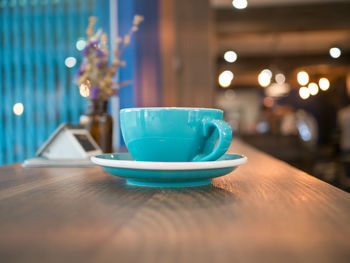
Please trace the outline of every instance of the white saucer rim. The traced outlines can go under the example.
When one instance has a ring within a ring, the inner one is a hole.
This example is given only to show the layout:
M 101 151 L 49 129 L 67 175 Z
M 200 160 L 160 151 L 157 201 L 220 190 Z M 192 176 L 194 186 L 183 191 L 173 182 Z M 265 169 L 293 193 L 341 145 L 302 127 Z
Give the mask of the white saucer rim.
M 247 162 L 248 158 L 244 155 L 238 154 L 241 158 L 230 160 L 209 161 L 205 162 L 151 162 L 123 160 L 110 160 L 101 158 L 94 156 L 90 158 L 92 162 L 98 165 L 105 167 L 119 168 L 128 169 L 151 170 L 204 170 L 226 168 L 232 168 L 243 164 Z

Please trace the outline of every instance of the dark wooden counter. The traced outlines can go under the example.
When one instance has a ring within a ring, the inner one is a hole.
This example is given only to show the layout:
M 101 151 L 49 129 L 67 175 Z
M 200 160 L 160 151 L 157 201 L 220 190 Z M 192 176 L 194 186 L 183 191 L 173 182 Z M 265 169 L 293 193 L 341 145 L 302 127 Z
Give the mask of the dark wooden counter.
M 240 167 L 231 174 L 214 180 L 213 185 L 208 187 L 180 189 L 159 189 L 127 187 L 123 180 L 105 173 L 99 168 L 22 168 L 19 164 L 0 167 L 0 262 L 7 262 L 274 262 L 350 262 L 350 195 L 288 165 L 235 140 L 229 152 L 243 153 L 249 157 L 248 163 Z

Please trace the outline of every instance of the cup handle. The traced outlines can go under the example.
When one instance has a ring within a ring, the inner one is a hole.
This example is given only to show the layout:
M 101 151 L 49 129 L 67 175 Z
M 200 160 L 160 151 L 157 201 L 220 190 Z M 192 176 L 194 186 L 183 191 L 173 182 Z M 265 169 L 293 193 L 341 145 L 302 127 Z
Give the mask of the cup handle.
M 219 136 L 218 142 L 217 145 L 212 152 L 204 156 L 203 155 L 199 155 L 194 158 L 193 161 L 212 161 L 216 160 L 222 156 L 228 149 L 231 143 L 232 137 L 232 132 L 231 128 L 225 121 L 221 120 L 214 120 L 210 119 L 208 120 L 204 120 L 203 123 L 203 134 L 204 136 L 208 136 L 209 128 L 213 127 L 218 130 Z

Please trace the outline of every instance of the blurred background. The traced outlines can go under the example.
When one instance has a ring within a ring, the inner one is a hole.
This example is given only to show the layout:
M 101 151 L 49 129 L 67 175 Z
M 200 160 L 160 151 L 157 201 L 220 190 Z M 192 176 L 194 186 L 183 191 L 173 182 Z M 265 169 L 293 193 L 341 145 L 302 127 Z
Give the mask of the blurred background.
M 118 80 L 133 80 L 132 85 L 123 88 L 109 105 L 109 112 L 114 116 L 114 150 L 122 146 L 118 123 L 118 108 L 149 106 L 217 107 L 223 109 L 225 120 L 230 123 L 236 137 L 319 178 L 345 190 L 350 190 L 350 109 L 349 105 L 350 79 L 350 1 L 321 0 L 147 0 L 114 1 L 110 0 L 1 0 L 0 5 L 0 165 L 15 163 L 34 156 L 35 152 L 61 123 L 79 123 L 80 117 L 87 109 L 87 95 L 73 82 L 82 59 L 81 51 L 85 48 L 88 17 L 94 15 L 98 18 L 97 27 L 108 33 L 111 49 L 116 36 L 125 34 L 131 25 L 134 14 L 143 15 L 145 20 L 122 57 L 127 65 L 118 72 Z

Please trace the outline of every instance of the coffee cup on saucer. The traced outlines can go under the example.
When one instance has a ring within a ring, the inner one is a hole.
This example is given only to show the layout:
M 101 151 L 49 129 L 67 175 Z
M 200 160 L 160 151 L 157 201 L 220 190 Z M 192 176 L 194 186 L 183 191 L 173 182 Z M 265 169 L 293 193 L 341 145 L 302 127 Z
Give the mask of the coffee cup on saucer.
M 137 161 L 170 162 L 214 161 L 220 158 L 228 149 L 230 145 L 232 137 L 232 131 L 229 125 L 222 120 L 223 112 L 217 109 L 201 108 L 187 108 L 165 107 L 157 108 L 129 108 L 120 110 L 120 119 L 122 134 L 127 147 L 133 158 Z

